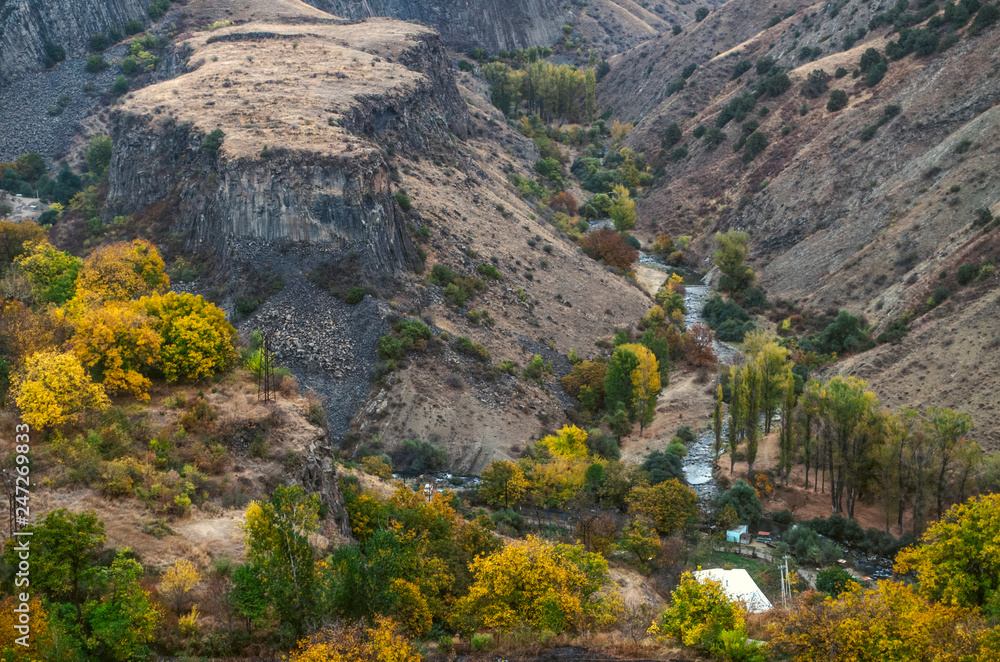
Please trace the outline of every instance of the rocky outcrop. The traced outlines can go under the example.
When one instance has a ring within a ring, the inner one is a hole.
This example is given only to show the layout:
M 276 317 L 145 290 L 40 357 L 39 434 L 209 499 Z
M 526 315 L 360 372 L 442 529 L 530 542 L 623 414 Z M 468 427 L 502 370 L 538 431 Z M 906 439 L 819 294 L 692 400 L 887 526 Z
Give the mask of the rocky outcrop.
M 68 58 L 78 57 L 87 51 L 90 36 L 97 33 L 106 33 L 113 28 L 121 30 L 125 23 L 132 19 L 146 20 L 146 8 L 148 3 L 144 0 L 0 0 L 0 86 L 5 84 L 26 73 L 37 71 L 52 64 L 52 58 L 46 47 L 63 47 Z
M 152 117 L 121 113 L 112 118 L 114 149 L 109 175 L 110 188 L 105 213 L 108 221 L 119 215 L 137 214 L 156 202 L 165 202 L 173 208 L 177 228 L 191 247 L 208 245 L 220 251 L 245 238 L 314 243 L 339 252 L 355 251 L 365 257 L 364 264 L 373 271 L 394 273 L 413 265 L 415 253 L 389 188 L 389 168 L 379 151 L 332 156 L 277 150 L 264 157 L 228 159 L 208 156 L 199 149 L 204 135 L 189 124 L 155 121 Z
M 380 16 L 419 22 L 437 29 L 450 48 L 462 51 L 480 47 L 491 53 L 501 51 L 555 43 L 562 34 L 562 27 L 568 20 L 563 6 L 570 3 L 555 0 L 305 0 L 310 4 L 324 11 L 347 18 L 366 18 Z

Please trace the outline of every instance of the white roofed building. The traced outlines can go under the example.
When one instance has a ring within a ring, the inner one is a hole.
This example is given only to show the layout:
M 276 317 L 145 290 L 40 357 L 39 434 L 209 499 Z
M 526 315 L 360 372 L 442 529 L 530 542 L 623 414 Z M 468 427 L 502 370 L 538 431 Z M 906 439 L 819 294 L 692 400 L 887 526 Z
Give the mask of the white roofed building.
M 703 570 L 699 570 L 692 573 L 697 580 L 711 579 L 719 582 L 730 599 L 744 603 L 751 613 L 759 613 L 772 609 L 772 604 L 750 576 L 745 569 L 737 569 L 727 570 L 718 568 Z

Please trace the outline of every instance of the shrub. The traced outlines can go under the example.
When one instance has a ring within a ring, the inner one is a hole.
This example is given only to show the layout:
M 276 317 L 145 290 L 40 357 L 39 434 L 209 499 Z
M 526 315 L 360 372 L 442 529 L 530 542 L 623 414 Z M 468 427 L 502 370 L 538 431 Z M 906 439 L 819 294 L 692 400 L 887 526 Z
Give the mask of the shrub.
M 88 72 L 97 73 L 101 71 L 107 67 L 107 63 L 102 55 L 92 55 L 87 57 L 87 61 L 85 67 Z
M 865 331 L 866 322 L 863 317 L 852 315 L 846 311 L 841 310 L 834 322 L 830 323 L 819 335 L 815 342 L 816 348 L 823 353 L 834 353 L 841 354 L 852 351 L 860 351 L 870 346 L 870 342 Z
M 831 112 L 836 112 L 847 106 L 848 102 L 848 95 L 843 89 L 837 89 L 830 92 L 827 106 L 827 110 Z
M 672 479 L 685 483 L 685 476 L 682 463 L 682 456 L 676 453 L 672 453 L 669 448 L 665 451 L 652 451 L 640 467 L 649 474 L 650 484 L 657 484 Z
M 836 598 L 843 592 L 849 589 L 852 584 L 857 584 L 857 582 L 851 574 L 839 567 L 834 567 L 820 571 L 817 575 L 816 584 L 816 588 L 821 591 L 828 593 L 831 597 Z
M 969 32 L 974 36 L 978 35 L 986 28 L 996 23 L 1000 18 L 1000 10 L 996 5 L 990 4 L 985 4 L 978 11 Z
M 355 305 L 361 302 L 366 294 L 366 289 L 363 287 L 355 286 L 348 289 L 344 295 L 343 298 L 345 302 L 351 305 Z
M 405 439 L 402 445 L 402 453 L 404 461 L 401 465 L 408 466 L 410 472 L 421 474 L 442 470 L 447 466 L 447 454 L 445 450 L 427 441 L 416 439 Z
M 696 22 L 700 22 L 709 15 L 709 9 L 706 7 L 699 7 L 695 13 L 695 18 Z
M 472 634 L 471 643 L 472 650 L 476 652 L 482 652 L 492 650 L 494 644 L 492 635 L 483 633 Z
M 122 95 L 129 91 L 130 87 L 128 80 L 124 75 L 118 75 L 115 79 L 113 85 L 113 92 L 117 95 Z
M 929 308 L 935 307 L 947 299 L 951 293 L 950 289 L 945 284 L 939 284 L 933 292 L 927 303 Z
M 389 335 L 384 335 L 379 338 L 376 352 L 381 358 L 397 360 L 402 358 L 405 353 L 403 349 L 402 342 L 396 337 Z
M 602 260 L 611 266 L 626 269 L 630 267 L 638 257 L 638 251 L 627 243 L 618 233 L 611 229 L 607 228 L 589 233 L 581 242 L 584 250 L 594 259 Z
M 705 134 L 704 141 L 706 145 L 709 149 L 713 149 L 726 140 L 726 134 L 720 128 L 713 126 L 708 128 Z
M 834 77 L 837 79 L 843 78 L 848 74 L 848 70 L 843 67 L 838 67 L 835 72 Z
M 707 129 L 704 125 L 700 124 L 693 130 L 693 136 L 697 139 L 701 139 L 706 133 Z
M 740 77 L 744 73 L 753 67 L 753 63 L 748 60 L 743 59 L 737 62 L 733 69 L 730 80 L 734 80 Z
M 781 510 L 771 514 L 770 517 L 774 522 L 782 526 L 789 526 L 793 521 L 793 516 L 788 510 Z
M 979 266 L 971 263 L 965 263 L 960 266 L 957 273 L 957 277 L 959 284 L 966 285 L 975 279 L 979 270 Z
M 102 33 L 96 33 L 90 36 L 89 44 L 92 51 L 98 52 L 103 51 L 108 47 L 109 43 L 107 36 Z
M 493 280 L 499 280 L 502 276 L 501 272 L 495 266 L 488 264 L 479 264 L 477 267 L 477 271 L 486 278 Z
M 792 82 L 786 73 L 781 72 L 772 75 L 763 80 L 759 85 L 758 88 L 762 95 L 770 97 L 778 97 L 792 87 Z
M 397 203 L 401 209 L 405 212 L 411 211 L 412 205 L 412 201 L 410 197 L 406 191 L 402 190 L 396 193 L 394 197 Z
M 137 59 L 134 56 L 130 55 L 122 59 L 120 66 L 122 73 L 128 76 L 131 76 L 138 72 L 139 67 Z
M 976 219 L 975 222 L 976 225 L 988 225 L 993 219 L 992 211 L 985 207 L 980 207 L 975 210 Z
M 169 9 L 170 5 L 170 0 L 154 0 L 148 5 L 147 12 L 151 19 L 155 21 L 162 17 Z
M 420 321 L 416 320 L 406 320 L 395 323 L 394 330 L 400 338 L 403 346 L 407 351 L 422 350 L 426 349 L 427 342 L 432 336 L 430 329 L 427 325 Z
M 129 36 L 134 35 L 142 31 L 144 28 L 143 22 L 139 19 L 132 19 L 125 23 L 123 27 L 125 34 Z
M 679 438 L 684 444 L 690 445 L 694 443 L 696 439 L 694 432 L 688 425 L 682 425 L 676 431 L 675 436 Z
M 747 163 L 755 158 L 768 147 L 768 141 L 766 137 L 760 130 L 752 132 L 747 138 L 746 145 L 743 157 L 743 162 Z
M 688 156 L 688 147 L 686 143 L 685 144 L 677 147 L 672 150 L 670 156 L 671 160 L 676 162 L 682 160 Z
M 444 286 L 453 282 L 455 277 L 451 269 L 447 266 L 443 264 L 437 264 L 432 269 L 429 279 L 431 283 Z
M 461 336 L 456 339 L 456 349 L 460 352 L 484 362 L 490 360 L 490 353 L 482 344 L 471 341 L 468 337 Z
M 210 132 L 203 140 L 200 148 L 202 152 L 214 158 L 218 153 L 223 141 L 225 134 L 222 130 L 217 128 Z
M 822 69 L 816 69 L 808 75 L 803 87 L 803 93 L 806 97 L 814 99 L 819 97 L 826 93 L 830 76 Z M 843 71 L 846 75 L 846 70 Z

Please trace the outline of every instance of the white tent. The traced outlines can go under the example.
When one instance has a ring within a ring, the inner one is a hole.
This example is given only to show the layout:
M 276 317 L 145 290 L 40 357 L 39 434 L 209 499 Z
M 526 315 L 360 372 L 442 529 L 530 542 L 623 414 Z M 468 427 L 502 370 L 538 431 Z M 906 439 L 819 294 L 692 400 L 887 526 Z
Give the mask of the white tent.
M 770 610 L 773 606 L 768 599 L 755 583 L 745 569 L 739 569 L 727 570 L 719 568 L 700 570 L 693 573 L 694 577 L 700 581 L 707 578 L 720 582 L 728 597 L 734 600 L 743 602 L 752 613 L 758 613 Z

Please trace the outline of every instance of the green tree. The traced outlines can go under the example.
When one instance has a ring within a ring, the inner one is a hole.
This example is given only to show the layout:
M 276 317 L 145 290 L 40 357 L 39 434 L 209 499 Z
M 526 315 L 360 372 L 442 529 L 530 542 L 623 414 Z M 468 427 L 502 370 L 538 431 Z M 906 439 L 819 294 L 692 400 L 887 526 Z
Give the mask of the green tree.
M 661 548 L 661 542 L 659 536 L 646 519 L 640 517 L 631 519 L 624 528 L 617 545 L 618 549 L 635 555 L 638 562 L 644 566 L 657 556 Z
M 99 177 L 103 175 L 109 167 L 112 153 L 112 142 L 111 138 L 105 135 L 94 135 L 89 140 L 87 148 L 85 152 L 85 161 L 90 171 Z
M 227 596 L 229 606 L 237 616 L 243 619 L 247 633 L 252 633 L 254 624 L 260 622 L 266 617 L 268 604 L 267 599 L 267 593 L 261 571 L 251 564 L 244 564 L 235 568 L 232 574 L 232 587 Z
M 844 108 L 848 105 L 848 95 L 843 89 L 836 89 L 831 91 L 828 99 L 827 110 L 831 112 L 836 112 Z
M 816 588 L 821 591 L 828 593 L 831 597 L 835 599 L 842 593 L 858 583 L 851 574 L 839 567 L 833 567 L 825 570 L 819 571 L 816 581 Z
M 718 384 L 715 402 L 713 410 L 713 432 L 714 434 L 713 461 L 717 460 L 722 452 L 723 440 L 722 435 L 724 415 L 723 406 L 723 391 L 721 383 Z
M 745 481 L 740 479 L 728 490 L 719 496 L 717 500 L 717 505 L 721 510 L 730 505 L 736 510 L 740 522 L 752 525 L 760 519 L 763 513 L 762 506 L 755 489 Z
M 94 567 L 97 553 L 101 550 L 106 539 L 104 525 L 93 512 L 74 514 L 60 508 L 50 513 L 38 524 L 26 526 L 24 530 L 30 532 L 32 586 L 48 592 L 51 597 L 58 600 L 67 600 L 78 607 L 82 602 L 84 590 L 91 584 L 97 571 Z M 4 560 L 9 567 L 17 567 L 19 554 L 14 550 L 17 540 L 12 538 L 5 543 Z
M 741 231 L 731 230 L 725 233 L 717 233 L 715 237 L 717 248 L 714 253 L 713 262 L 719 269 L 722 275 L 719 284 L 719 289 L 726 292 L 740 292 L 750 285 L 755 278 L 755 272 L 744 264 L 749 250 L 749 234 Z
M 605 376 L 605 403 L 608 410 L 615 413 L 620 409 L 624 409 L 628 415 L 630 421 L 635 419 L 635 404 L 633 394 L 633 384 L 631 375 L 639 366 L 640 360 L 630 344 L 626 343 L 618 346 L 610 358 Z
M 970 415 L 947 408 L 930 408 L 927 413 L 932 427 L 932 443 L 936 458 L 935 492 L 936 496 L 938 518 L 942 518 L 946 496 L 949 485 L 948 480 L 953 467 L 961 452 L 962 447 L 974 443 L 966 438 L 974 423 Z
M 98 582 L 104 589 L 101 599 L 89 601 L 84 608 L 84 614 L 93 634 L 87 641 L 88 645 L 98 656 L 122 661 L 143 658 L 148 652 L 147 643 L 151 641 L 161 616 L 153 604 L 149 592 L 142 588 L 139 582 L 144 570 L 136 560 L 127 557 L 128 549 L 118 553 L 110 567 L 102 570 Z
M 607 423 L 619 446 L 622 438 L 631 434 L 633 430 L 633 426 L 631 418 L 628 413 L 623 407 L 619 407 L 614 413 L 605 415 L 602 420 Z
M 281 620 L 290 624 L 300 633 L 312 611 L 315 561 L 313 551 L 307 537 L 318 530 L 319 496 L 307 494 L 300 485 L 277 487 L 268 502 L 254 502 L 246 509 L 244 528 L 248 561 L 257 567 L 266 581 L 268 600 Z

